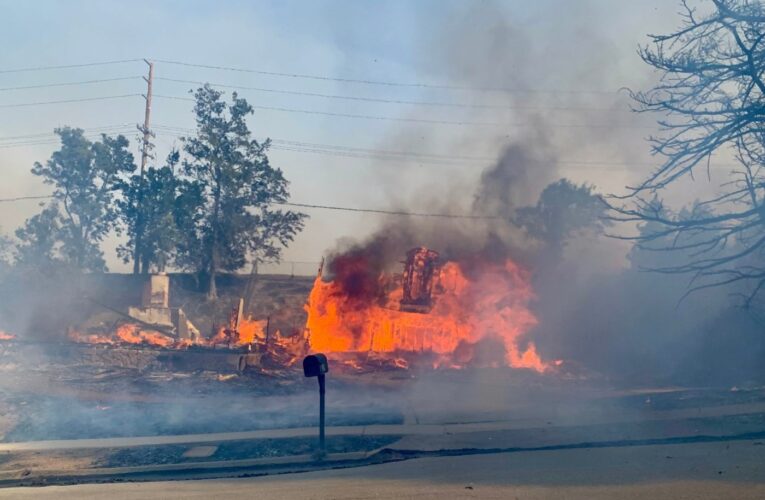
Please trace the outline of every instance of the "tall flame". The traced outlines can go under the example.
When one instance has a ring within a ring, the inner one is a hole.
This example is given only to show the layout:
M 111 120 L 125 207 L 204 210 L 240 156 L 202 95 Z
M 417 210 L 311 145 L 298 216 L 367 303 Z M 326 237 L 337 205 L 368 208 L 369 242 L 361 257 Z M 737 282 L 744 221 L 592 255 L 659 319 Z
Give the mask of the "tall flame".
M 410 352 L 427 352 L 439 355 L 441 364 L 457 366 L 476 361 L 482 344 L 490 346 L 482 350 L 490 353 L 487 364 L 501 364 L 544 372 L 550 365 L 541 360 L 533 343 L 522 344 L 524 336 L 538 323 L 528 304 L 534 297 L 528 273 L 509 259 L 503 264 L 483 263 L 471 264 L 468 272 L 457 262 L 448 262 L 441 267 L 434 292 L 434 304 L 429 313 L 405 312 L 397 309 L 404 292 L 400 283 L 392 284 L 382 275 L 378 277 L 376 290 L 374 284 L 358 285 L 364 278 L 343 276 L 327 282 L 317 277 L 306 305 L 310 350 L 328 353 L 361 352 L 385 353 Z M 351 273 L 365 265 L 362 259 L 350 263 Z M 499 345 L 503 353 L 491 357 L 494 345 Z

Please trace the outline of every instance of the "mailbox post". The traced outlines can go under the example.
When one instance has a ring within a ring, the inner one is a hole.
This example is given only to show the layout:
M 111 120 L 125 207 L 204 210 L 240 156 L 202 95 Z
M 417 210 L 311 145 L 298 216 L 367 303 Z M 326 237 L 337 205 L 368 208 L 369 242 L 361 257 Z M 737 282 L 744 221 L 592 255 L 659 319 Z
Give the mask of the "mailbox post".
M 304 377 L 318 377 L 320 399 L 319 422 L 319 456 L 322 457 L 326 454 L 325 441 L 325 375 L 329 370 L 327 358 L 324 354 L 316 353 L 318 354 L 306 356 L 303 361 Z

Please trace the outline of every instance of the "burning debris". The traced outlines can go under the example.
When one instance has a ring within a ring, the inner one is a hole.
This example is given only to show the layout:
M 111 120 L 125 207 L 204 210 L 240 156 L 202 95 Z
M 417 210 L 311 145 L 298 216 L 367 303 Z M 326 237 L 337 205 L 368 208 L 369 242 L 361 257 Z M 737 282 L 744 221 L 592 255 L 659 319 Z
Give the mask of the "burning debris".
M 435 275 L 438 268 L 439 253 L 421 246 L 407 252 L 403 277 L 403 297 L 400 302 L 400 311 L 428 313 L 432 306 L 432 293 Z
M 348 368 L 359 371 L 378 369 L 407 369 L 412 367 L 459 368 L 471 366 L 527 368 L 543 373 L 557 364 L 541 360 L 527 334 L 538 322 L 529 307 L 535 297 L 528 272 L 511 259 L 500 260 L 475 257 L 458 260 L 443 259 L 438 252 L 425 247 L 416 247 L 407 252 L 402 273 L 382 272 L 374 259 L 363 252 L 349 252 L 330 261 L 331 281 L 325 281 L 320 270 L 305 306 L 307 317 L 304 330 L 285 336 L 278 330 L 271 331 L 270 318 L 259 320 L 245 315 L 243 300 L 239 299 L 231 310 L 226 324 L 217 326 L 208 337 L 200 336 L 179 308 L 176 313 L 168 306 L 169 281 L 165 275 L 152 276 L 144 292 L 142 308 L 129 308 L 129 319 L 107 334 L 70 332 L 70 340 L 95 344 L 135 344 L 170 350 L 210 350 L 240 353 L 240 372 L 251 365 L 266 370 L 292 367 L 308 351 L 327 353 Z
M 176 341 L 171 337 L 160 332 L 142 329 L 140 325 L 132 323 L 124 323 L 116 328 L 114 335 L 106 335 L 91 333 L 80 333 L 75 330 L 69 331 L 69 339 L 75 342 L 98 344 L 113 344 L 117 343 L 149 345 L 161 347 L 170 347 L 174 345 Z
M 102 333 L 84 333 L 76 329 L 69 331 L 69 339 L 76 342 L 103 344 L 119 343 L 148 345 L 160 347 L 180 347 L 198 342 L 201 337 L 199 331 L 187 318 L 182 308 L 170 308 L 169 303 L 169 294 L 170 286 L 169 277 L 164 273 L 150 275 L 143 288 L 141 307 L 129 307 L 127 315 L 117 311 L 113 311 L 125 317 L 125 321 L 118 325 L 114 331 L 106 334 Z
M 244 349 L 248 352 L 254 352 L 263 355 L 257 360 L 262 364 L 273 368 L 293 366 L 307 351 L 307 344 L 306 337 L 297 333 L 290 336 L 283 336 L 279 330 L 270 332 L 270 318 L 263 320 L 255 320 L 243 317 L 244 305 L 243 299 L 239 299 L 236 306 L 232 310 L 227 325 L 219 327 L 215 335 L 208 339 L 198 341 L 195 345 L 217 348 Z
M 113 309 L 111 310 L 124 318 L 116 325 L 110 326 L 101 322 L 90 328 L 70 329 L 68 338 L 77 343 L 121 347 L 140 347 L 146 349 L 165 350 L 164 360 L 172 367 L 199 367 L 202 362 L 206 370 L 229 371 L 233 367 L 238 373 L 253 367 L 260 371 L 290 367 L 306 353 L 307 339 L 302 335 L 283 336 L 279 330 L 271 332 L 269 319 L 261 321 L 244 316 L 243 298 L 232 309 L 227 323 L 214 328 L 209 337 L 204 337 L 186 317 L 181 308 L 169 308 L 169 279 L 165 274 L 151 275 L 143 291 L 141 307 L 128 307 L 128 315 Z M 222 354 L 211 358 L 207 354 Z
M 501 264 L 485 261 L 467 263 L 451 261 L 438 265 L 438 253 L 426 248 L 417 248 L 409 251 L 403 275 L 371 274 L 367 257 L 362 253 L 353 256 L 345 255 L 333 261 L 335 277 L 326 283 L 319 275 L 306 305 L 310 349 L 341 357 L 356 353 L 378 360 L 387 359 L 392 366 L 407 367 L 411 358 L 428 359 L 434 367 L 461 367 L 472 365 L 528 368 L 542 373 L 552 366 L 540 358 L 533 343 L 524 343 L 524 337 L 538 321 L 528 307 L 534 296 L 528 272 L 509 259 Z
M 243 299 L 239 299 L 236 306 L 230 312 L 228 324 L 220 326 L 217 331 L 206 343 L 215 346 L 222 346 L 233 347 L 252 344 L 256 342 L 265 342 L 267 336 L 268 320 L 259 321 L 243 317 L 244 309 L 244 303 Z

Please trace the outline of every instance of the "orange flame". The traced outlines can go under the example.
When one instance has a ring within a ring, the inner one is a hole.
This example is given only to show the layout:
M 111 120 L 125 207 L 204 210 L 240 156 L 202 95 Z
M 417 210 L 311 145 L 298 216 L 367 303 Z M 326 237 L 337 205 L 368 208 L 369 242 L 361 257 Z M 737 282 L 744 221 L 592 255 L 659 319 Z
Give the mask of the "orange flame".
M 16 339 L 16 336 L 14 335 L 1 330 L 0 331 L 0 340 L 12 340 Z
M 121 343 L 146 345 L 169 348 L 183 349 L 194 345 L 212 347 L 224 345 L 231 348 L 244 346 L 254 343 L 265 343 L 265 328 L 266 320 L 255 320 L 248 318 L 240 321 L 237 331 L 221 326 L 213 336 L 208 339 L 199 339 L 194 342 L 190 340 L 178 339 L 159 332 L 143 328 L 139 325 L 134 323 L 126 323 L 119 326 L 113 333 L 106 334 L 83 333 L 76 331 L 71 331 L 68 336 L 70 340 L 80 343 L 103 344 L 117 344 Z M 277 331 L 272 333 L 269 345 L 280 347 L 289 346 L 293 351 L 296 341 L 291 337 L 284 337 Z M 4 340 L 1 335 L 0 340 Z
M 113 344 L 121 342 L 123 343 L 148 345 L 164 347 L 172 347 L 176 342 L 174 338 L 156 331 L 142 329 L 139 325 L 132 323 L 127 323 L 119 326 L 113 335 L 86 334 L 75 331 L 71 331 L 68 336 L 70 340 L 81 343 L 104 344 Z
M 340 281 L 324 282 L 319 276 L 315 281 L 306 309 L 308 316 L 306 325 L 311 350 L 330 353 L 365 352 L 376 353 L 427 352 L 439 355 L 437 365 L 458 367 L 470 362 L 491 365 L 503 364 L 516 368 L 526 368 L 544 372 L 551 365 L 542 361 L 533 342 L 522 347 L 522 339 L 538 321 L 528 307 L 534 297 L 529 274 L 509 259 L 504 265 L 487 263 L 472 265 L 468 274 L 457 262 L 448 262 L 440 268 L 434 293 L 434 306 L 429 313 L 406 312 L 398 310 L 398 302 L 403 296 L 403 288 L 399 283 L 381 299 L 369 294 L 360 298 L 348 292 Z M 500 345 L 504 352 L 498 356 L 491 343 Z M 387 281 L 384 275 L 377 280 L 383 289 Z M 484 360 L 477 359 L 480 352 Z
M 155 331 L 147 330 L 142 330 L 137 324 L 126 324 L 119 326 L 116 332 L 116 337 L 120 340 L 126 343 L 155 345 L 163 347 L 171 346 L 174 342 L 173 338 Z
M 251 318 L 242 318 L 235 331 L 224 326 L 219 327 L 215 335 L 206 340 L 201 340 L 200 343 L 211 345 L 219 345 L 224 344 L 234 346 L 240 346 L 260 341 L 265 341 L 265 328 L 266 320 L 254 320 Z

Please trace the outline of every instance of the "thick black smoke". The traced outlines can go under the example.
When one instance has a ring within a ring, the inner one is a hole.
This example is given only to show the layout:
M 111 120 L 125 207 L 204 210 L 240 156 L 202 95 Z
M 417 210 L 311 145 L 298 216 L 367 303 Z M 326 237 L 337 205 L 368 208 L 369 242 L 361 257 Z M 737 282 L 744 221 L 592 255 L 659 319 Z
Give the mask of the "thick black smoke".
M 402 176 L 383 175 L 381 181 L 391 194 L 390 203 L 401 211 L 454 213 L 455 207 L 487 219 L 445 219 L 418 217 L 386 218 L 371 237 L 357 242 L 342 242 L 332 251 L 333 259 L 347 254 L 364 255 L 372 266 L 370 282 L 383 271 L 400 271 L 405 251 L 422 245 L 441 252 L 445 259 L 468 262 L 472 259 L 514 259 L 532 272 L 537 299 L 533 307 L 540 323 L 530 336 L 544 359 L 561 359 L 601 374 L 619 384 L 669 384 L 730 385 L 765 380 L 762 358 L 765 352 L 762 324 L 748 311 L 741 310 L 726 292 L 716 290 L 695 294 L 681 302 L 690 277 L 644 273 L 628 258 L 629 244 L 587 232 L 571 239 L 561 257 L 545 251 L 512 221 L 518 208 L 534 205 L 545 185 L 569 174 L 567 160 L 580 157 L 632 160 L 647 149 L 638 130 L 613 126 L 629 118 L 627 102 L 600 94 L 571 93 L 562 98 L 544 92 L 481 94 L 481 100 L 506 107 L 474 111 L 467 118 L 475 121 L 524 123 L 525 127 L 505 131 L 464 129 L 458 139 L 440 143 L 433 127 L 389 137 L 382 146 L 399 150 L 425 145 L 442 147 L 438 154 L 488 154 L 493 150 L 498 160 L 484 166 L 478 162 L 463 175 L 472 174 L 473 184 L 466 183 L 463 176 L 455 176 L 452 186 L 437 192 L 427 189 L 408 199 L 397 192 Z M 599 89 L 609 82 L 616 88 L 630 83 L 615 81 L 609 46 L 590 20 L 590 13 L 560 2 L 567 25 L 543 41 L 513 21 L 501 5 L 483 1 L 452 17 L 452 24 L 432 38 L 425 62 L 440 79 L 447 78 L 457 86 L 540 90 L 560 85 L 560 79 L 571 78 L 579 88 Z M 576 41 L 579 52 L 588 56 L 544 61 L 547 67 L 555 66 L 555 75 L 546 80 L 534 68 L 547 47 L 560 47 L 572 31 L 583 35 Z M 575 135 L 565 125 L 576 123 L 595 125 L 575 129 Z M 581 108 L 582 112 L 556 111 L 554 107 Z

